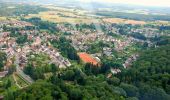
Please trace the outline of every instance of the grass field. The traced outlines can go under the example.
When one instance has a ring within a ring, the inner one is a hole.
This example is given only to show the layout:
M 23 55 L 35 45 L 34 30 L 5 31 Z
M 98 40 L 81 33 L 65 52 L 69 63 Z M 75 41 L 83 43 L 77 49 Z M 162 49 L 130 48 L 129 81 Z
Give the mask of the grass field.
M 6 20 L 6 17 L 0 17 L 0 22 L 2 20 Z
M 152 22 L 154 21 L 150 22 L 152 21 L 147 22 L 143 21 L 133 20 L 118 18 L 107 18 L 99 16 L 96 15 L 96 16 L 91 13 L 91 12 L 84 10 L 69 8 L 65 8 L 53 6 L 44 6 L 49 9 L 50 9 L 49 11 L 41 12 L 37 14 L 30 14 L 24 18 L 40 17 L 43 21 L 44 20 L 52 22 L 61 23 L 66 22 L 74 24 L 79 23 L 88 23 L 86 24 L 93 23 L 100 23 L 104 22 L 107 23 L 124 24 L 140 25 L 151 24 L 157 24 L 155 25 L 163 24 L 167 25 L 167 24 L 169 25 L 170 23 L 166 21 L 160 21 Z
M 170 25 L 170 22 L 168 21 L 155 21 L 153 22 L 149 22 L 149 24 L 156 25 Z
M 77 13 L 73 11 L 65 11 L 59 10 L 55 10 L 53 11 L 41 12 L 38 14 L 31 14 L 25 17 L 27 18 L 38 17 L 44 20 L 50 21 L 52 22 L 63 23 L 61 22 L 76 23 L 96 23 L 100 21 L 97 19 L 95 19 L 91 17 L 86 16 L 82 14 L 79 14 L 82 12 Z
M 126 24 L 139 25 L 143 25 L 147 23 L 144 21 L 130 20 L 118 18 L 104 18 L 103 21 L 107 23 L 112 23 L 119 24 L 123 23 L 121 24 Z

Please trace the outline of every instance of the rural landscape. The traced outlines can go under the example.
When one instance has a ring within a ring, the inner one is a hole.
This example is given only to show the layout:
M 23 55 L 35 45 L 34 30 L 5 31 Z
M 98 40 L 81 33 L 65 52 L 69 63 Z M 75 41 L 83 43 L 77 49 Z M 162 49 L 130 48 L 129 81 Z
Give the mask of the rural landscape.
M 91 2 L 80 0 L 62 0 L 64 1 L 56 0 L 0 0 L 0 100 L 170 100 L 170 11 L 170 7 L 153 7 L 149 6 L 111 3 L 112 0 L 91 0 Z

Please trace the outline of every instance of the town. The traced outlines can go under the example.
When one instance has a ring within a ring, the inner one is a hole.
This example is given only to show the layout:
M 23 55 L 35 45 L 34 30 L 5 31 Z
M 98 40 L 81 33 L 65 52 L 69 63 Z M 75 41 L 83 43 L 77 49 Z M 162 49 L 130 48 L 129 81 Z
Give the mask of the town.
M 48 55 L 51 59 L 51 63 L 57 64 L 56 65 L 60 68 L 66 68 L 70 66 L 71 66 L 71 62 L 66 58 L 61 55 L 59 50 L 58 49 L 53 47 L 50 43 L 50 41 L 55 40 L 59 40 L 60 36 L 60 35 L 49 34 L 49 33 L 45 31 L 43 32 L 37 30 L 36 27 L 32 23 L 24 21 L 12 20 L 2 20 L 4 21 L 0 21 L 0 26 L 1 26 L 0 30 L 1 34 L 0 40 L 1 50 L 7 54 L 7 62 L 3 69 L 3 72 L 1 72 L 1 77 L 6 77 L 4 76 L 8 74 L 8 67 L 12 65 L 12 64 L 16 64 L 16 71 L 24 78 L 29 82 L 32 83 L 33 81 L 28 75 L 24 74 L 23 70 L 27 63 L 27 55 L 31 52 L 38 53 L 44 53 Z M 59 24 L 55 27 L 60 32 L 65 34 L 66 39 L 71 40 L 71 44 L 77 51 L 86 52 L 85 54 L 90 54 L 92 58 L 88 56 L 84 58 L 84 54 L 80 54 L 80 58 L 86 63 L 95 63 L 95 65 L 100 62 L 100 60 L 101 56 L 105 55 L 107 57 L 114 57 L 114 53 L 112 52 L 125 52 L 126 49 L 136 43 L 144 44 L 145 42 L 148 43 L 148 46 L 152 46 L 154 44 L 150 42 L 152 41 L 140 39 L 132 36 L 126 35 L 121 35 L 121 30 L 118 25 L 117 25 L 113 23 L 102 24 L 100 25 L 106 28 L 102 31 L 96 30 L 95 25 L 94 23 L 90 24 L 91 25 L 84 24 L 84 28 L 80 25 L 75 25 L 75 26 L 70 24 L 66 26 L 65 24 Z M 163 34 L 158 34 L 158 29 L 147 28 L 139 29 L 134 29 L 132 24 L 132 29 L 128 30 L 127 34 L 130 33 L 145 33 L 145 37 L 149 37 L 148 38 L 162 35 Z M 136 60 L 137 54 L 134 58 L 132 53 L 127 60 L 128 61 L 122 61 L 122 65 L 126 68 L 132 63 L 133 59 Z M 98 41 L 99 41 L 101 47 L 96 47 L 101 49 L 96 50 L 94 50 L 95 52 L 94 53 L 91 46 Z M 26 37 L 27 41 L 23 41 L 18 39 L 15 34 L 17 34 L 20 36 Z M 85 61 L 82 59 L 97 59 L 93 61 L 95 62 L 88 60 L 90 61 Z M 117 37 L 111 36 L 115 34 L 115 35 Z M 109 31 L 104 31 L 104 30 L 108 30 Z M 15 58 L 15 61 L 12 59 Z M 117 70 L 121 70 L 119 69 L 114 69 Z M 130 57 L 132 56 L 133 58 Z
M 0 100 L 170 100 L 170 64 L 169 60 L 170 42 L 170 15 L 168 7 L 149 7 L 150 4 L 156 5 L 159 0 L 152 2 L 151 1 L 143 0 L 139 2 L 133 1 L 133 3 L 129 5 L 130 0 L 121 4 L 115 4 L 116 0 L 49 0 L 0 0 Z M 166 2 L 161 0 L 159 6 Z M 141 4 L 147 3 L 146 6 L 138 6 Z M 134 3 L 140 4 L 136 6 Z

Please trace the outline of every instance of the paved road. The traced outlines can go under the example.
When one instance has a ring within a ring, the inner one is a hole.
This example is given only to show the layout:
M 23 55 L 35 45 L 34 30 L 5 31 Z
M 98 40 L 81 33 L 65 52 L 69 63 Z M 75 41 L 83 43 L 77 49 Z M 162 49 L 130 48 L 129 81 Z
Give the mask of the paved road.
M 16 61 L 15 59 L 16 71 L 20 76 L 21 74 L 21 77 L 25 79 L 25 80 L 31 84 L 35 81 L 34 80 L 24 73 L 21 69 L 19 65 L 19 57 L 18 53 L 15 53 Z

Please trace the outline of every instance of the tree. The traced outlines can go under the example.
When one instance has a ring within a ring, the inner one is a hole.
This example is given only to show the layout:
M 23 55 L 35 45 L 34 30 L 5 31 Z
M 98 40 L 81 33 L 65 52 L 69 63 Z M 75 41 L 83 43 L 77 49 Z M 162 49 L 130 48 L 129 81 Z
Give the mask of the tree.
M 7 59 L 7 57 L 6 53 L 2 52 L 0 52 L 0 72 L 4 66 L 5 63 Z
M 122 88 L 126 91 L 127 95 L 127 96 L 132 97 L 138 97 L 139 96 L 139 92 L 138 88 L 132 85 L 128 84 L 125 84 L 123 83 L 119 86 Z
M 29 37 L 26 35 L 20 35 L 19 37 L 18 35 L 16 42 L 19 44 L 23 44 L 29 40 L 27 38 Z
M 151 99 L 156 100 L 169 100 L 170 96 L 170 95 L 166 94 L 164 90 L 159 88 L 153 87 L 154 88 L 144 85 L 146 86 L 141 86 L 140 90 L 141 88 L 140 92 L 141 91 L 140 95 L 141 93 L 140 98 L 142 100 L 153 100 Z
M 5 96 L 5 100 L 15 100 L 13 92 L 10 90 L 8 88 Z
M 81 100 L 82 98 L 82 94 L 81 90 L 77 88 L 73 88 L 72 90 L 71 88 L 69 95 L 70 99 L 75 100 Z
M 58 68 L 55 64 L 51 64 L 51 69 L 53 73 L 57 73 L 55 72 L 59 70 Z
M 107 81 L 109 84 L 118 86 L 120 83 L 120 79 L 116 77 L 112 77 L 112 78 L 107 79 Z
M 12 85 L 11 80 L 8 79 L 6 83 L 5 82 L 5 87 L 7 90 L 10 86 L 11 88 L 11 83 Z
M 24 66 L 24 73 L 28 75 L 33 75 L 34 71 L 34 69 L 32 65 L 28 64 L 25 68 Z
M 11 65 L 8 69 L 8 74 L 11 74 L 16 71 L 16 66 L 15 65 Z
M 66 73 L 62 75 L 62 77 L 64 80 L 68 80 L 73 81 L 74 79 L 75 74 L 73 70 L 69 70 L 65 72 Z

